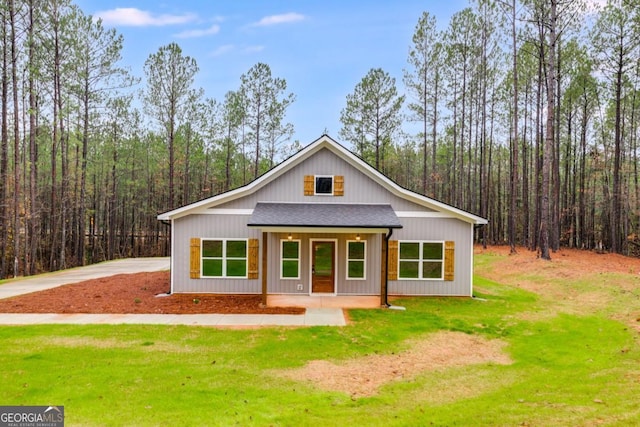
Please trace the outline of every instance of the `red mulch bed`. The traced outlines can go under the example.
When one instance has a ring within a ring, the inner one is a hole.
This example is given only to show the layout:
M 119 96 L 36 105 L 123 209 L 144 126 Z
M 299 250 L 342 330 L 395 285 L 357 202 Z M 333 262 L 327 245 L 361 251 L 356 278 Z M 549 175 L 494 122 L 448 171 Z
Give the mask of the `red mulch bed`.
M 123 274 L 66 285 L 42 291 L 0 300 L 0 312 L 9 313 L 100 313 L 123 314 L 128 313 L 177 314 L 197 314 L 208 313 L 231 314 L 302 314 L 306 309 L 294 307 L 260 307 L 261 295 L 178 294 L 161 297 L 155 295 L 168 293 L 170 289 L 170 272 L 164 271 L 149 273 Z

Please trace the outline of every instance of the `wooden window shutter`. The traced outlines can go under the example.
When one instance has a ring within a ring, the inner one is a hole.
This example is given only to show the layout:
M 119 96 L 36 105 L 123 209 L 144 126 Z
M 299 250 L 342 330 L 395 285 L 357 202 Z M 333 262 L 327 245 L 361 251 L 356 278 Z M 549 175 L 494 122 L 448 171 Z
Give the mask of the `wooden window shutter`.
M 344 176 L 334 176 L 334 196 L 344 196 Z
M 190 238 L 190 279 L 200 279 L 201 247 L 200 238 Z
M 315 192 L 315 176 L 313 175 L 305 175 L 304 178 L 304 195 L 307 196 L 313 196 Z
M 259 239 L 249 239 L 248 258 L 248 279 L 258 279 L 259 269 Z
M 454 254 L 455 250 L 455 241 L 445 241 L 444 262 L 444 281 L 454 281 L 454 272 L 455 258 Z
M 387 274 L 388 280 L 398 280 L 398 240 L 390 240 L 388 243 L 388 270 Z

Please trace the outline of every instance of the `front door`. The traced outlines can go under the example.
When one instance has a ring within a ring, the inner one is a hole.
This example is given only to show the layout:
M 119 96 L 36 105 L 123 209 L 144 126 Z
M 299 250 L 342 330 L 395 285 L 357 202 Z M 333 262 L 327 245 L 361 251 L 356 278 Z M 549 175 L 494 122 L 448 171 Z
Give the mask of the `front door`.
M 312 241 L 312 293 L 335 293 L 335 242 L 331 241 Z

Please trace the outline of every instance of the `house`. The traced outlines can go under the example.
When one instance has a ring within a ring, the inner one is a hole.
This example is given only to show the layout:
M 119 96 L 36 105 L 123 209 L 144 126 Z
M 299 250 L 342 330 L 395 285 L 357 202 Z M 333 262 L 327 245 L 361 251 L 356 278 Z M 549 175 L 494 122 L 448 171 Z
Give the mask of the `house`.
M 171 293 L 207 293 L 262 294 L 266 304 L 267 295 L 296 294 L 308 296 L 321 295 L 379 295 L 383 306 L 390 295 L 472 296 L 473 250 L 474 227 L 488 223 L 485 219 L 408 190 L 398 185 L 328 136 L 323 136 L 249 184 L 159 215 L 158 220 L 170 222 L 172 230 L 171 245 Z

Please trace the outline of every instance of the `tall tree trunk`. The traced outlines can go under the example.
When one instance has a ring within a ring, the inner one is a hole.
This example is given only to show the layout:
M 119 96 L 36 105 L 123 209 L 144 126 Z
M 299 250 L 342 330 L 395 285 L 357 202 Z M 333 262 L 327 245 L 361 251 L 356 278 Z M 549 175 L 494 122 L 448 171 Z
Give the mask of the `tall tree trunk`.
M 552 190 L 550 232 L 550 246 L 553 251 L 559 250 L 559 243 L 561 222 L 560 217 L 560 189 L 561 185 L 560 174 L 560 128 L 561 113 L 560 106 L 561 80 L 562 75 L 561 70 L 561 40 L 556 34 L 556 61 L 554 66 L 555 72 L 555 80 L 556 88 L 554 101 L 555 105 L 555 121 L 554 128 L 555 134 L 553 148 L 552 172 L 551 176 Z
M 50 203 L 50 239 L 49 270 L 57 270 L 61 267 L 57 264 L 56 254 L 59 249 L 58 242 L 58 231 L 60 218 L 58 206 L 57 187 L 57 159 L 59 144 L 59 139 L 62 140 L 62 132 L 57 123 L 63 121 L 59 118 L 62 113 L 61 108 L 61 87 L 60 82 L 61 54 L 59 45 L 60 41 L 60 22 L 59 11 L 54 7 L 52 19 L 53 29 L 53 40 L 54 44 L 53 49 L 53 97 L 52 101 L 53 107 L 53 115 L 52 126 L 53 124 L 51 155 L 51 180 Z
M 175 206 L 175 188 L 174 186 L 175 172 L 175 113 L 173 103 L 170 110 L 170 117 L 168 125 L 168 133 L 169 165 L 169 209 L 173 209 Z
M 83 118 L 83 127 L 80 180 L 80 191 L 78 215 L 78 230 L 76 254 L 76 264 L 82 266 L 85 262 L 85 244 L 86 222 L 85 216 L 86 214 L 86 186 L 87 164 L 89 133 L 89 81 L 85 79 L 84 98 L 83 103 L 84 107 Z M 85 70 L 87 77 L 89 71 Z
M 256 109 L 256 115 L 255 134 L 254 139 L 255 143 L 255 147 L 254 170 L 253 179 L 257 179 L 259 175 L 259 166 L 261 151 L 260 145 L 261 141 L 261 120 L 262 110 L 261 99 L 260 97 L 255 101 L 257 102 Z
M 36 99 L 35 78 L 35 29 L 34 15 L 35 9 L 34 0 L 29 0 L 28 13 L 29 24 L 28 29 L 28 56 L 29 70 L 28 74 L 29 106 L 29 201 L 30 199 L 29 228 L 30 241 L 29 248 L 29 260 L 26 273 L 32 275 L 36 273 L 36 262 L 37 250 L 41 238 L 39 234 L 40 212 L 37 189 L 38 175 L 37 139 L 37 123 L 36 116 L 38 108 Z
M 225 159 L 225 173 L 224 192 L 229 191 L 231 184 L 231 169 L 232 143 L 233 145 L 232 137 L 232 133 L 231 135 L 232 129 L 231 124 L 228 124 L 227 129 L 227 134 L 225 148 L 226 148 Z
M 529 231 L 530 224 L 529 199 L 529 172 L 528 168 L 529 164 L 529 159 L 527 131 L 527 122 L 530 93 L 530 85 L 527 84 L 525 92 L 525 98 L 524 102 L 525 110 L 523 114 L 524 118 L 524 124 L 522 134 L 522 157 L 521 161 L 522 169 L 522 209 L 523 215 L 521 216 L 522 220 L 522 245 L 526 247 L 530 244 L 529 240 L 530 236 Z
M 8 226 L 9 222 L 7 211 L 8 160 L 9 153 L 8 152 L 9 139 L 8 126 L 8 111 L 9 99 L 8 95 L 9 81 L 9 77 L 8 73 L 9 65 L 8 33 L 9 21 L 7 18 L 7 11 L 0 9 L 2 20 L 2 70 L 1 93 L 1 107 L 0 156 L 0 279 L 6 278 L 8 269 L 7 264 L 7 251 L 9 236 Z
M 436 69 L 434 79 L 433 106 L 432 134 L 431 151 L 431 197 L 436 197 L 437 191 L 437 171 L 436 167 L 437 151 L 437 134 L 438 112 L 439 90 L 439 79 L 440 75 L 438 70 Z
M 540 250 L 542 259 L 551 260 L 549 246 L 549 229 L 551 222 L 550 189 L 551 169 L 553 165 L 553 153 L 555 133 L 554 128 L 555 110 L 556 70 L 555 65 L 556 57 L 555 53 L 556 37 L 557 0 L 550 0 L 551 5 L 548 25 L 549 35 L 549 50 L 547 56 L 547 110 L 544 151 L 543 155 L 542 174 L 541 220 L 540 229 Z
M 10 39 L 11 43 L 12 94 L 13 106 L 14 157 L 13 161 L 14 165 L 13 211 L 13 221 L 12 225 L 13 239 L 13 255 L 14 259 L 13 266 L 13 274 L 15 278 L 19 275 L 20 243 L 21 230 L 20 221 L 20 196 L 21 192 L 20 183 L 20 144 L 18 88 L 18 55 L 16 43 L 17 38 L 16 19 L 16 6 L 14 0 L 8 0 L 11 31 Z
M 587 134 L 588 112 L 588 105 L 586 91 L 583 94 L 582 117 L 580 139 L 580 145 L 581 151 L 580 155 L 579 178 L 578 203 L 577 235 L 578 241 L 577 243 L 578 247 L 585 249 L 590 247 L 587 242 L 586 223 L 587 214 L 586 209 L 586 176 Z
M 511 156 L 510 173 L 511 171 L 510 182 L 510 204 L 508 220 L 508 239 L 511 254 L 516 253 L 515 243 L 516 239 L 517 192 L 518 188 L 518 123 L 519 119 L 518 114 L 518 80 L 516 28 L 516 0 L 512 0 L 512 55 L 513 77 L 513 112 L 512 135 L 510 139 Z
M 618 50 L 618 55 L 615 86 L 615 106 L 614 151 L 613 183 L 612 206 L 610 222 L 610 227 L 611 251 L 615 253 L 621 253 L 623 249 L 622 237 L 621 214 L 621 178 L 620 174 L 621 164 L 622 140 L 621 114 L 622 98 L 623 58 L 623 47 Z

